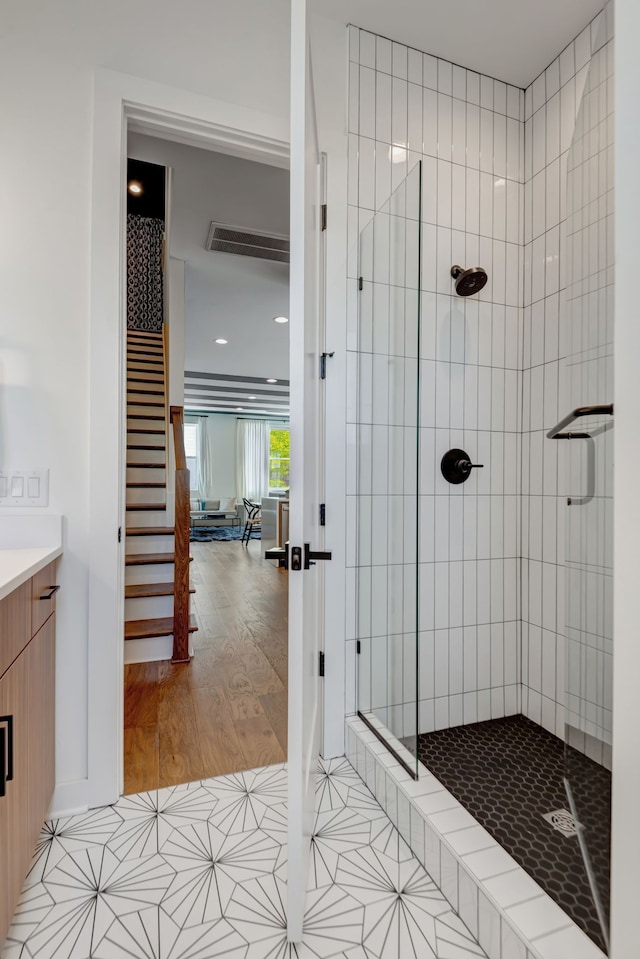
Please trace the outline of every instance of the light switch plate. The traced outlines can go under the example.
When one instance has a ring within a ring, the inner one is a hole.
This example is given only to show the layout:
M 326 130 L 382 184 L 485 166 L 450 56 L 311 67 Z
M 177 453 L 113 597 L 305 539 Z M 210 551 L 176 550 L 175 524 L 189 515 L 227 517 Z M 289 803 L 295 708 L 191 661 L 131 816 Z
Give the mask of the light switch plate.
M 49 469 L 0 469 L 0 507 L 44 507 L 49 505 Z

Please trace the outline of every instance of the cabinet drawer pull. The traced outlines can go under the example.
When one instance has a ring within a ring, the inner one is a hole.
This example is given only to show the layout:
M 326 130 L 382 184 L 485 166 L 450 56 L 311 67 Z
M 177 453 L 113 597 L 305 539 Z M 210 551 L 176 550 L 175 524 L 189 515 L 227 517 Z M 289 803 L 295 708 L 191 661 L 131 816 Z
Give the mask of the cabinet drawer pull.
M 62 588 L 58 585 L 48 587 L 49 592 L 39 597 L 40 601 L 47 600 L 51 599 L 56 592 Z
M 9 716 L 0 716 L 0 797 L 6 796 L 6 783 L 13 780 L 13 715 Z

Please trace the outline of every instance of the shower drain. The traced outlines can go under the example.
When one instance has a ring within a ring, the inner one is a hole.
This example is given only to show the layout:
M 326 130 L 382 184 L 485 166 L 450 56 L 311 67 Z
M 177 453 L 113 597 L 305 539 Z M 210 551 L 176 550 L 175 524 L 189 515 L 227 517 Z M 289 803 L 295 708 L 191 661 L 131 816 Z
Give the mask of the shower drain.
M 577 822 L 569 811 L 564 809 L 560 809 L 543 815 L 542 818 L 549 822 L 553 828 L 565 836 L 577 836 L 579 827 L 581 828 L 580 824 Z

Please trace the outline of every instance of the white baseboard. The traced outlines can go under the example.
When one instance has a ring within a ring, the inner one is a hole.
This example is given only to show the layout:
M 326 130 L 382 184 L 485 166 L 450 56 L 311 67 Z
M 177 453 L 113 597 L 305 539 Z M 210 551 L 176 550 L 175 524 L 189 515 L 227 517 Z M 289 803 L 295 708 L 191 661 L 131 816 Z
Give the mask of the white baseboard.
M 86 812 L 88 808 L 88 779 L 84 779 L 65 783 L 58 784 L 55 788 L 47 816 L 48 819 L 65 817 L 80 813 Z

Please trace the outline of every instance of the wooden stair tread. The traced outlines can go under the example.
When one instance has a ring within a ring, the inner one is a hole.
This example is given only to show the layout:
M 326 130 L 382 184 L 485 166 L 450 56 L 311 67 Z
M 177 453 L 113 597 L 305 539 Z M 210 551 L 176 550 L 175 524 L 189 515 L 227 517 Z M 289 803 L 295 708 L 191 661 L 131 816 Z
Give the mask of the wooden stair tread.
M 126 464 L 127 468 L 142 468 L 161 469 L 165 469 L 165 462 L 140 462 L 134 461 L 132 462 L 127 462 Z
M 126 511 L 162 511 L 166 510 L 166 503 L 135 503 L 131 504 L 127 503 L 125 507 Z
M 174 535 L 175 531 L 175 527 L 127 527 L 125 531 L 127 536 L 156 535 Z
M 174 591 L 174 582 L 164 582 L 162 583 L 140 584 L 131 584 L 125 586 L 125 599 L 140 598 L 173 595 Z M 189 593 L 195 593 L 195 588 L 190 588 Z
M 156 565 L 173 563 L 175 559 L 175 552 L 165 552 L 161 553 L 133 553 L 125 554 L 125 565 L 129 566 L 142 565 Z M 190 563 L 193 558 L 189 556 Z
M 129 347 L 127 350 L 127 358 L 136 363 L 146 363 L 156 365 L 163 365 L 163 351 L 153 348 L 143 350 L 136 347 Z
M 141 388 L 137 388 L 127 389 L 127 396 L 138 395 L 143 396 L 164 396 L 164 389 L 158 390 L 152 390 Z M 140 382 L 148 383 L 148 381 L 142 381 Z M 134 401 L 129 400 L 130 403 Z
M 125 483 L 126 487 L 136 489 L 136 488 L 145 489 L 162 489 L 166 488 L 166 480 L 150 480 L 146 481 L 142 480 L 132 480 Z
M 173 631 L 173 617 L 162 617 L 153 619 L 125 621 L 125 640 L 131 640 L 170 635 Z M 198 627 L 195 618 L 192 613 L 189 622 L 189 633 L 197 631 Z
M 128 427 L 126 431 L 129 434 L 137 433 L 141 434 L 150 435 L 166 435 L 166 430 L 162 429 L 146 428 L 138 427 L 140 428 Z
M 142 400 L 138 401 L 129 401 L 129 405 L 139 407 L 147 407 L 162 408 L 166 404 L 151 401 Z
M 155 421 L 165 421 L 165 415 L 155 414 L 150 413 L 148 414 L 130 414 L 130 412 L 127 416 L 127 420 L 131 420 L 138 419 L 136 420 Z M 134 431 L 139 432 L 139 429 Z
M 144 450 L 159 451 L 166 451 L 166 445 L 152 444 L 147 445 L 139 444 L 127 444 L 126 450 L 135 450 L 140 451 Z

